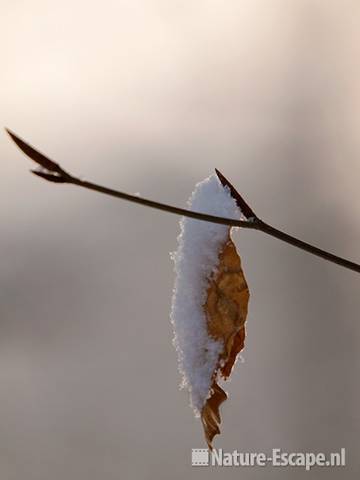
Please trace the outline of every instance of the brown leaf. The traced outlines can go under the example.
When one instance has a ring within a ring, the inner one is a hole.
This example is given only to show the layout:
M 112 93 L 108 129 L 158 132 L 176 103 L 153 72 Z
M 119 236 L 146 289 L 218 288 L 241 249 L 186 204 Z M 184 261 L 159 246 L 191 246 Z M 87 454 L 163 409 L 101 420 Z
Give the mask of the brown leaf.
M 228 239 L 220 252 L 218 270 L 210 280 L 210 284 L 207 293 L 207 297 L 204 307 L 207 319 L 207 325 L 209 336 L 224 342 L 224 347 L 219 357 L 217 366 L 214 372 L 210 395 L 202 409 L 201 415 L 205 436 L 208 446 L 212 450 L 212 441 L 214 436 L 220 433 L 219 426 L 221 421 L 219 410 L 220 405 L 226 400 L 227 396 L 223 389 L 216 383 L 218 375 L 226 379 L 230 374 L 238 354 L 244 347 L 245 333 L 245 323 L 248 309 L 249 291 L 241 266 L 241 260 L 229 235 Z
M 215 435 L 220 433 L 219 425 L 221 421 L 219 409 L 220 405 L 228 398 L 224 390 L 214 380 L 211 387 L 211 396 L 207 400 L 201 411 L 201 419 L 203 426 L 206 440 L 209 448 L 212 449 L 212 440 Z

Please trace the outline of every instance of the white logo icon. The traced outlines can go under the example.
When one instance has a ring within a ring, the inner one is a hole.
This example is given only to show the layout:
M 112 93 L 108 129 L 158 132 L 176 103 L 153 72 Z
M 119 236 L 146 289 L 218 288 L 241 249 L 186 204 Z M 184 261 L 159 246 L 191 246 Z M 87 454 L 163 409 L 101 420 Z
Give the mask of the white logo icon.
M 208 466 L 209 464 L 209 453 L 208 449 L 192 449 L 192 466 Z

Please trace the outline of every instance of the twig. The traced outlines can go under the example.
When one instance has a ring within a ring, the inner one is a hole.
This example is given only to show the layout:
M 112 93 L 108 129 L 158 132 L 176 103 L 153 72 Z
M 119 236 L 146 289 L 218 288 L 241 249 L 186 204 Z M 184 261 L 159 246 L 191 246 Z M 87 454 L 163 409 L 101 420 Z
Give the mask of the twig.
M 74 176 L 63 170 L 61 166 L 33 148 L 8 129 L 5 129 L 11 138 L 23 152 L 40 166 L 40 170 L 32 170 L 33 173 L 48 181 L 56 183 L 67 183 L 77 185 L 81 187 L 152 208 L 204 221 L 226 225 L 251 229 L 259 230 L 305 251 L 346 268 L 360 273 L 360 265 L 325 251 L 287 234 L 262 221 L 253 211 L 229 181 L 217 169 L 216 172 L 222 184 L 229 188 L 231 194 L 236 201 L 242 213 L 247 220 L 239 220 L 215 216 L 204 213 L 192 211 L 161 203 L 115 190 L 90 182 L 82 180 Z
M 360 273 L 360 265 L 343 258 L 337 256 L 287 234 L 279 230 L 264 222 L 259 218 L 257 216 L 229 181 L 216 169 L 215 170 L 222 184 L 228 187 L 232 196 L 236 201 L 238 205 L 248 220 L 255 224 L 257 229 L 269 235 L 274 237 L 319 257 Z

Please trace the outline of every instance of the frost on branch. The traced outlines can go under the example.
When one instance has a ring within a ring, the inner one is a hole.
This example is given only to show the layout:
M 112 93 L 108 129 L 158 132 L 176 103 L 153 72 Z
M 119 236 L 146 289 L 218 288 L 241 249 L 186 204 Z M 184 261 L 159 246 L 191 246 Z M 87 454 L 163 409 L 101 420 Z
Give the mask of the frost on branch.
M 175 263 L 176 279 L 172 303 L 171 318 L 174 329 L 174 342 L 178 355 L 180 371 L 182 375 L 182 385 L 189 391 L 191 404 L 196 415 L 201 417 L 207 442 L 210 448 L 213 436 L 219 432 L 218 424 L 220 423 L 219 406 L 226 398 L 226 394 L 217 383 L 218 376 L 225 378 L 229 376 L 237 355 L 243 349 L 245 334 L 244 322 L 246 318 L 249 293 L 235 246 L 230 239 L 230 227 L 182 217 L 181 224 L 181 232 L 178 238 L 178 248 L 173 257 Z M 223 187 L 216 176 L 212 176 L 197 184 L 188 204 L 191 209 L 213 215 L 238 219 L 241 213 L 228 189 Z

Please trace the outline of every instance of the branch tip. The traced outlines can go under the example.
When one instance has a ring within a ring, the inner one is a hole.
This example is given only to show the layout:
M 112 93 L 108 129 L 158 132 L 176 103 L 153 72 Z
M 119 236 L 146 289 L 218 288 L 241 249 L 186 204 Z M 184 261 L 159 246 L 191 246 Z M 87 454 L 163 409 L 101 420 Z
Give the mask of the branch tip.
M 10 137 L 22 152 L 30 158 L 35 162 L 45 169 L 50 172 L 55 172 L 65 177 L 68 175 L 60 166 L 60 165 L 50 159 L 43 154 L 32 147 L 19 137 L 13 132 L 6 128 L 5 129 L 7 133 L 8 133 Z
M 228 187 L 231 195 L 235 200 L 238 206 L 243 214 L 248 220 L 253 220 L 258 218 L 251 208 L 240 194 L 224 175 L 217 169 L 215 167 L 215 171 L 220 181 L 224 187 Z

